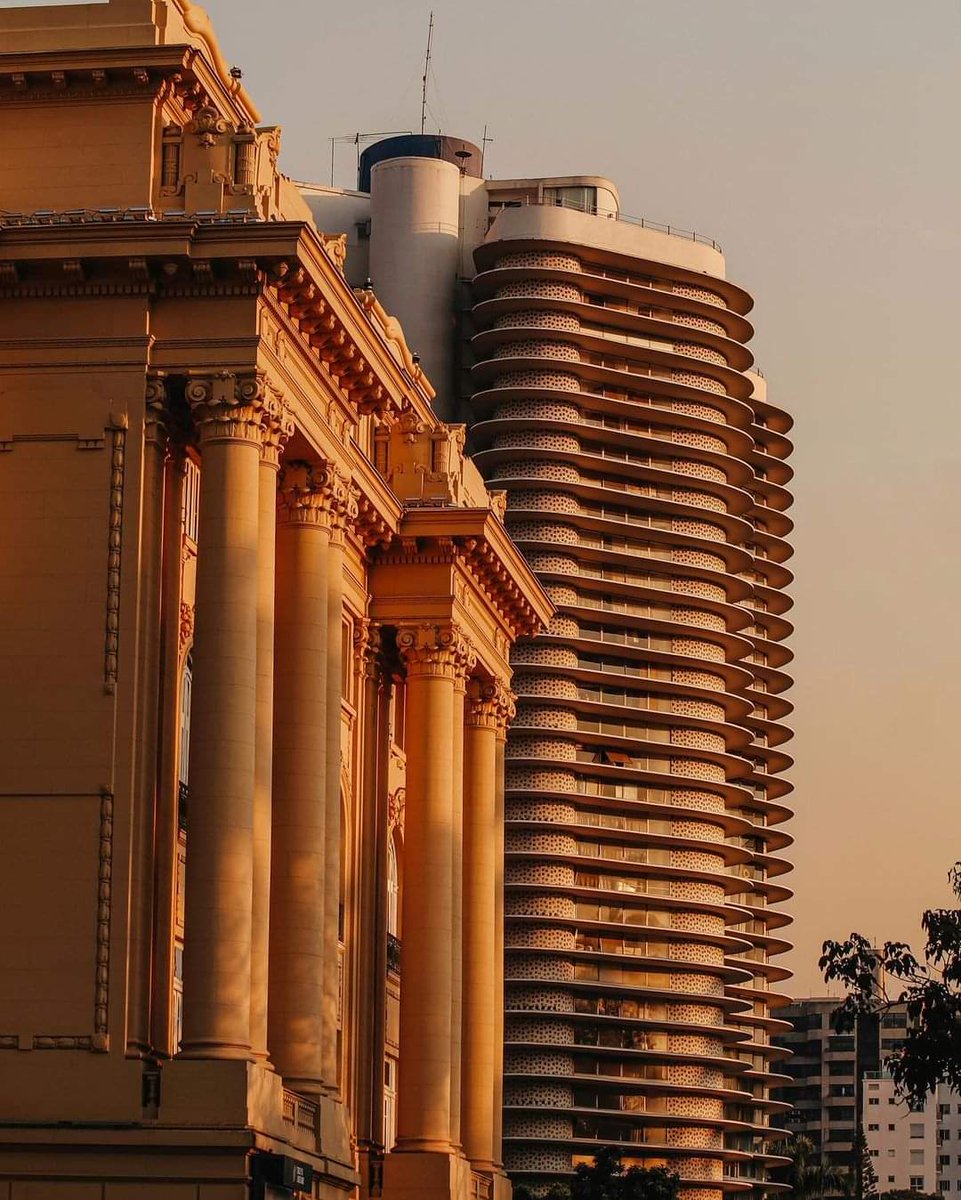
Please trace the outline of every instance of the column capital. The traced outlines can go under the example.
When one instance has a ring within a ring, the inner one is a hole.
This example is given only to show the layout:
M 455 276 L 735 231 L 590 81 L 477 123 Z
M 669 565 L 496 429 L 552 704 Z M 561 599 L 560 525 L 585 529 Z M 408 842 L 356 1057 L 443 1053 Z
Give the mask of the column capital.
M 474 680 L 470 686 L 466 711 L 466 725 L 495 730 L 499 736 L 505 737 L 508 724 L 516 713 L 515 695 L 503 679 L 495 679 L 490 681 Z
M 201 446 L 218 441 L 243 441 L 255 443 L 263 450 L 266 440 L 278 436 L 278 428 L 284 428 L 286 411 L 281 394 L 272 384 L 264 372 L 235 373 L 226 370 L 189 378 L 185 390 L 186 399 L 191 409 Z
M 166 376 L 161 372 L 147 374 L 145 386 L 145 441 L 149 443 L 165 449 L 168 436 L 169 413 L 167 403 Z
M 359 665 L 359 672 L 362 678 L 377 679 L 386 673 L 381 626 L 369 618 L 364 617 L 355 621 L 353 629 L 353 646 L 355 658 Z
M 291 460 L 285 462 L 280 472 L 278 487 L 279 517 L 282 523 L 317 527 L 326 529 L 328 525 L 327 502 L 324 473 L 320 466 L 301 460 Z
M 421 623 L 401 626 L 397 628 L 396 642 L 399 654 L 406 667 L 409 676 L 434 676 L 448 678 L 455 681 L 459 678 L 466 679 L 476 664 L 477 655 L 464 631 L 454 623 L 441 624 Z
M 351 482 L 349 476 L 342 471 L 333 463 L 326 463 L 325 470 L 330 534 L 332 543 L 342 545 L 348 528 L 356 524 L 359 512 L 357 490 Z
M 280 472 L 278 492 L 281 522 L 319 526 L 327 530 L 333 539 L 342 539 L 344 531 L 357 512 L 356 504 L 348 477 L 332 463 L 292 460 L 285 463 Z
M 276 470 L 280 467 L 280 457 L 283 449 L 293 432 L 294 424 L 290 409 L 280 391 L 269 390 L 265 400 L 262 430 L 261 463 Z

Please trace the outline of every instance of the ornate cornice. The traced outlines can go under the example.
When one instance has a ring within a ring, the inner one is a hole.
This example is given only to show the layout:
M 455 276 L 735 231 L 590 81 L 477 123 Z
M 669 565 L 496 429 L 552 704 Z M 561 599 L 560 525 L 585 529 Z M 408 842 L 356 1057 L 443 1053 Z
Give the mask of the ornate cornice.
M 454 679 L 467 677 L 476 665 L 477 654 L 465 632 L 455 624 L 418 623 L 398 626 L 396 637 L 397 650 L 410 676 L 430 676 Z
M 201 445 L 224 440 L 254 442 L 263 449 L 268 439 L 276 435 L 276 428 L 284 426 L 286 412 L 281 395 L 262 372 L 236 374 L 229 371 L 221 371 L 209 375 L 193 377 L 186 384 L 185 395 L 192 412 Z
M 469 691 L 465 714 L 466 725 L 494 730 L 499 736 L 506 737 L 507 728 L 516 713 L 516 705 L 514 693 L 503 680 L 497 679 L 491 681 L 474 681 Z

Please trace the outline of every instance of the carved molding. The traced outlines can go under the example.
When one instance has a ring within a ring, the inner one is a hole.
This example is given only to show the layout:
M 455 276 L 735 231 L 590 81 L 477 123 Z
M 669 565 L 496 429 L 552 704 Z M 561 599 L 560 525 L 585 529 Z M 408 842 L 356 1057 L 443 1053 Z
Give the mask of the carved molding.
M 389 830 L 399 829 L 403 834 L 406 797 L 406 787 L 400 787 L 388 795 L 388 824 Z
M 111 436 L 110 493 L 109 510 L 105 643 L 104 688 L 108 695 L 116 692 L 119 664 L 120 607 L 124 485 L 127 420 L 125 416 L 109 427 Z
M 114 794 L 105 788 L 100 792 L 97 921 L 96 927 L 93 1032 L 89 1034 L 63 1035 L 35 1035 L 29 1048 L 35 1050 L 85 1050 L 100 1053 L 109 1051 L 109 1032 L 110 935 L 111 931 Z M 0 1038 L 0 1049 L 21 1049 L 20 1039 L 8 1034 Z
M 396 640 L 398 652 L 410 676 L 427 676 L 444 677 L 453 680 L 466 678 L 476 665 L 477 655 L 464 631 L 455 624 L 420 623 L 398 626 Z
M 179 624 L 179 652 L 182 657 L 188 646 L 192 642 L 194 634 L 195 613 L 194 606 L 183 600 L 180 605 Z

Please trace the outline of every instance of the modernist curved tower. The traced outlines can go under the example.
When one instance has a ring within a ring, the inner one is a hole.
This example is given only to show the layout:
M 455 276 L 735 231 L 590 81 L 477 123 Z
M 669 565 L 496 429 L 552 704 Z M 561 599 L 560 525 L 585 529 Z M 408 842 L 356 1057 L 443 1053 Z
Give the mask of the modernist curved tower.
M 368 199 L 354 192 L 347 233 L 358 283 L 369 273 L 378 294 L 416 336 L 444 414 L 471 422 L 470 449 L 490 485 L 507 493 L 507 527 L 558 608 L 549 632 L 516 647 L 512 656 L 518 708 L 506 748 L 505 1163 L 514 1181 L 542 1193 L 605 1145 L 619 1145 L 627 1163 L 668 1166 L 682 1176 L 684 1200 L 710 1200 L 764 1189 L 779 1105 L 769 1100 L 778 1019 L 781 941 L 785 834 L 785 743 L 788 583 L 790 417 L 770 404 L 749 350 L 751 298 L 725 278 L 725 261 L 714 242 L 622 217 L 615 185 L 597 176 L 487 181 L 455 166 L 481 151 L 401 139 L 377 152 Z M 453 291 L 452 229 L 458 229 L 460 347 L 440 336 L 438 308 Z M 336 211 L 317 188 L 309 197 L 323 226 Z
M 749 295 L 727 281 L 718 247 L 600 213 L 592 187 L 488 185 L 508 195 L 475 257 L 478 273 L 473 281 L 475 458 L 491 487 L 507 490 L 507 526 L 559 610 L 548 632 L 513 651 L 518 709 L 506 749 L 505 1161 L 512 1178 L 540 1189 L 603 1146 L 618 1145 L 628 1161 L 678 1170 L 685 1200 L 719 1200 L 722 1193 L 764 1186 L 765 1139 L 771 1137 L 769 1088 L 775 984 L 789 974 L 769 961 L 788 946 L 775 932 L 788 918 L 770 906 L 791 894 L 773 880 L 789 868 L 776 854 L 791 840 L 775 828 L 791 814 L 783 805 L 785 687 L 787 583 L 789 417 L 766 401 L 763 379 L 751 370 Z

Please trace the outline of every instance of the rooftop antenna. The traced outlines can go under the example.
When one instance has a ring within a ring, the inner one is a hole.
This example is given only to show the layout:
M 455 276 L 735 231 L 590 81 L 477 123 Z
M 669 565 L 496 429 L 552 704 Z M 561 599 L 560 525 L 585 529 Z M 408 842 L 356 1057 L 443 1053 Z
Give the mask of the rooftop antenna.
M 486 154 L 486 149 L 487 145 L 493 143 L 494 139 L 488 136 L 488 126 L 485 122 L 481 143 L 481 154 L 480 171 L 482 179 L 484 175 L 484 165 Z
M 421 126 L 420 130 L 422 136 L 425 132 L 427 101 L 427 90 L 428 76 L 430 67 L 433 25 L 433 12 L 431 9 L 430 13 L 427 46 L 425 60 L 425 67 L 422 82 L 422 97 Z

